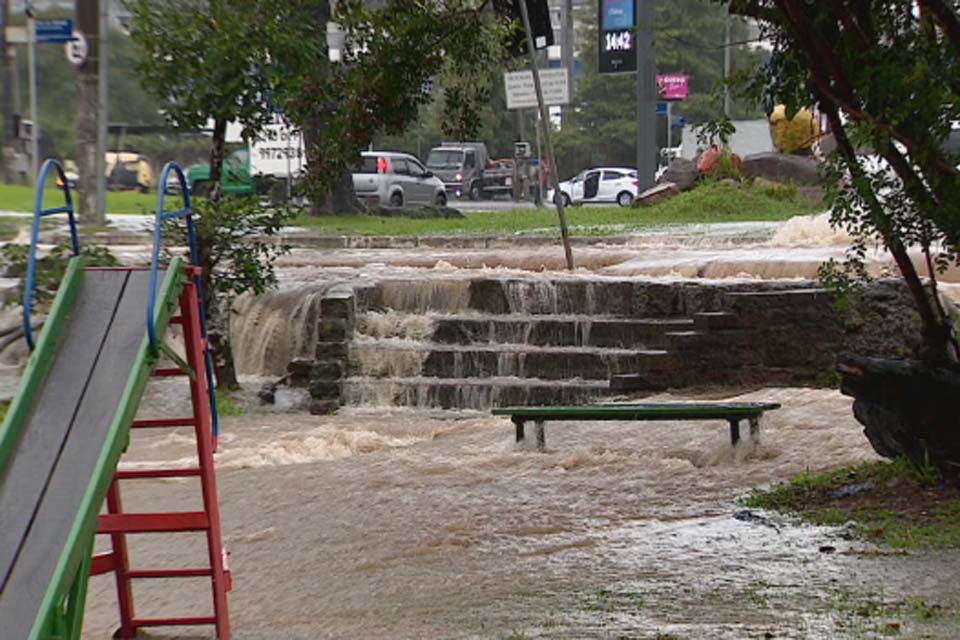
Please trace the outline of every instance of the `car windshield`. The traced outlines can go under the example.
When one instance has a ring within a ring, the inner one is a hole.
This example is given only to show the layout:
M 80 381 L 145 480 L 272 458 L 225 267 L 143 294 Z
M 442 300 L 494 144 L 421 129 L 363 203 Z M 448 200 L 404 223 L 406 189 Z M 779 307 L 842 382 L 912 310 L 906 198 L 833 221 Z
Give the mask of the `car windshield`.
M 463 165 L 464 153 L 462 150 L 453 150 L 435 149 L 430 152 L 427 161 L 426 166 L 431 169 L 454 169 L 459 168 Z

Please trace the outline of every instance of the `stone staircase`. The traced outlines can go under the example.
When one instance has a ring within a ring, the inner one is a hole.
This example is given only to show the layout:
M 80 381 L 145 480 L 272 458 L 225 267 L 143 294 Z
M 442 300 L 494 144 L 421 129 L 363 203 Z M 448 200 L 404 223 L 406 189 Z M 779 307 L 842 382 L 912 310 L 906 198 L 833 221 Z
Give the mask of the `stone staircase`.
M 315 357 L 290 363 L 289 383 L 310 388 L 314 412 L 328 412 L 342 405 L 459 408 L 485 410 L 496 406 L 585 404 L 610 394 L 650 392 L 703 384 L 768 384 L 813 383 L 831 368 L 840 333 L 831 297 L 814 288 L 795 289 L 796 283 L 744 282 L 723 283 L 596 279 L 510 279 L 490 278 L 433 282 L 392 281 L 329 290 L 321 297 Z

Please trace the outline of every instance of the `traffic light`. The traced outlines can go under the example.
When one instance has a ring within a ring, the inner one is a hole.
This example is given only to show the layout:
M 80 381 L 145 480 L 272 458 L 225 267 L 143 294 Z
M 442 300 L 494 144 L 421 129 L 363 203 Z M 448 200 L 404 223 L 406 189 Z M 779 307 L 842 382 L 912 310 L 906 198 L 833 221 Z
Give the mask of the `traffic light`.
M 511 36 L 508 40 L 507 47 L 512 56 L 516 57 L 527 53 L 527 45 L 519 2 L 524 0 L 493 0 L 494 11 L 500 18 L 512 28 Z M 554 37 L 547 0 L 526 0 L 534 46 L 536 50 L 544 49 L 554 44 Z

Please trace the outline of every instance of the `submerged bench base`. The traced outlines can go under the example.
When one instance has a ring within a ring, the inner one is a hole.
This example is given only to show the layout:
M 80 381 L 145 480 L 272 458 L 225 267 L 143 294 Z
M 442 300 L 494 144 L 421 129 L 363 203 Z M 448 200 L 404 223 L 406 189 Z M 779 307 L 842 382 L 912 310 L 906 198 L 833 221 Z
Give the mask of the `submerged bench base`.
M 673 404 L 611 404 L 568 407 L 513 407 L 494 409 L 494 415 L 508 415 L 515 426 L 516 443 L 525 442 L 525 422 L 533 422 L 538 451 L 545 451 L 545 421 L 550 420 L 572 421 L 610 420 L 633 421 L 697 420 L 720 419 L 727 421 L 729 425 L 731 444 L 735 446 L 741 439 L 740 423 L 747 420 L 751 441 L 758 442 L 760 433 L 760 418 L 764 412 L 780 408 L 778 403 L 677 403 Z

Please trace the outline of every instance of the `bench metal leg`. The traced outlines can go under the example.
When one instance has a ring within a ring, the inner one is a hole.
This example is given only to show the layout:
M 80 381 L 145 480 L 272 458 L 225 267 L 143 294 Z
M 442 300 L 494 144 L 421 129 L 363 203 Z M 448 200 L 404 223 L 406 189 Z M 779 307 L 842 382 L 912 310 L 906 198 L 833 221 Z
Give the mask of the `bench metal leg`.
M 739 426 L 740 420 L 738 419 L 728 419 L 730 427 L 730 433 L 731 443 L 733 446 L 737 445 L 740 440 L 740 430 Z
M 751 441 L 755 443 L 759 442 L 760 436 L 760 421 L 759 417 L 750 417 L 749 420 L 750 435 Z
M 522 443 L 525 438 L 524 420 L 514 415 L 511 419 L 515 426 L 515 435 L 517 443 Z
M 535 421 L 535 434 L 537 446 L 537 450 L 541 452 L 545 451 L 545 430 L 544 421 Z

